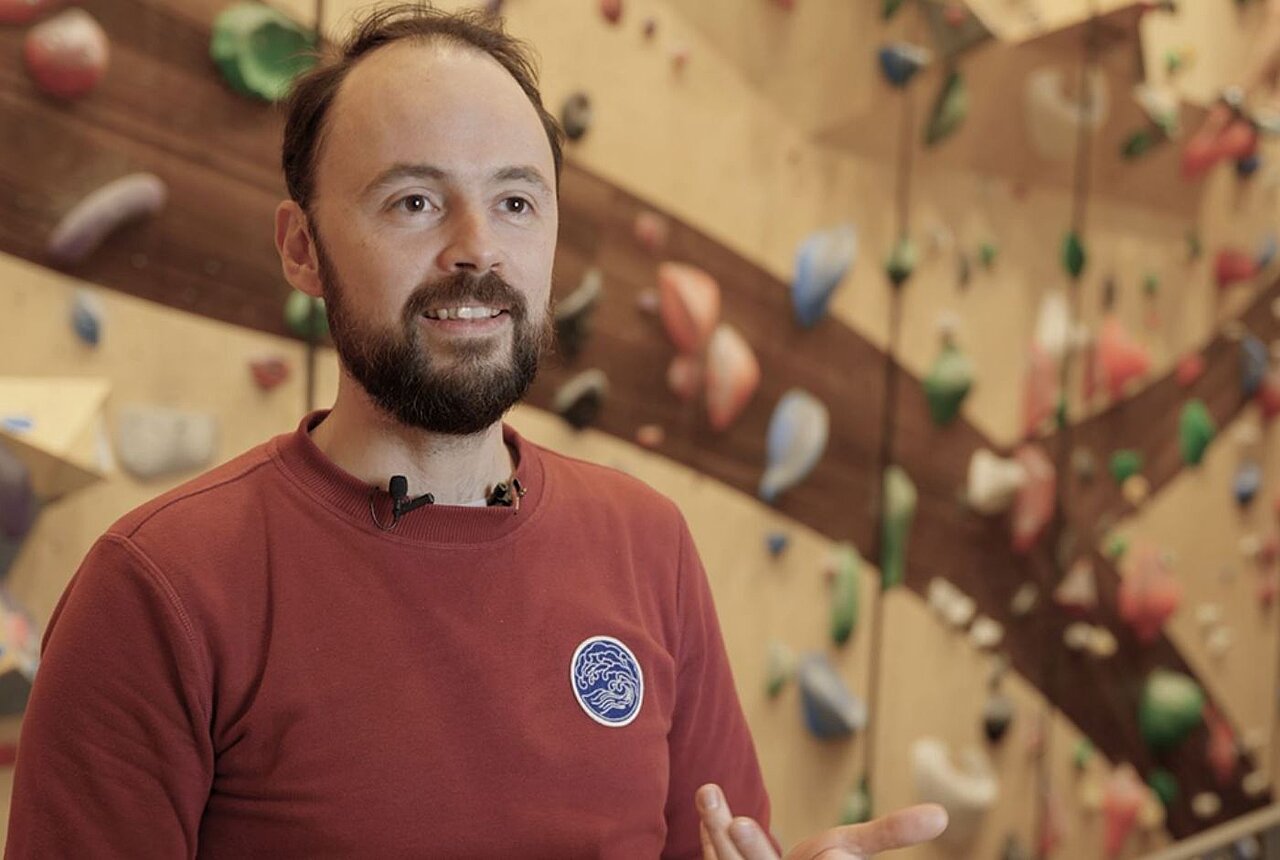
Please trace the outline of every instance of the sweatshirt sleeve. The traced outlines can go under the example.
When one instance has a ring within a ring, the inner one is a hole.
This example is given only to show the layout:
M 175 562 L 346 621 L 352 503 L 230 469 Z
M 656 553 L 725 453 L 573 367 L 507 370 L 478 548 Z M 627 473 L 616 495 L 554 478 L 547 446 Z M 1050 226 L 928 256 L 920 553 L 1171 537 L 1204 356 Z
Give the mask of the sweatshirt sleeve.
M 123 536 L 107 534 L 93 546 L 60 599 L 44 635 L 42 654 L 20 735 L 5 857 L 10 858 L 88 857 L 101 858 L 194 858 L 201 816 L 209 794 L 213 770 L 213 752 L 209 728 L 211 685 L 207 662 L 201 661 L 189 620 L 167 578 Z
M 695 800 L 696 789 L 709 782 L 720 784 L 733 815 L 753 817 L 768 834 L 770 826 L 770 806 L 750 733 L 736 691 L 705 571 L 683 516 L 680 520 L 680 563 L 677 607 L 680 629 L 676 701 L 669 738 L 670 780 L 665 812 L 668 834 L 662 858 L 702 858 L 699 836 L 700 819 Z

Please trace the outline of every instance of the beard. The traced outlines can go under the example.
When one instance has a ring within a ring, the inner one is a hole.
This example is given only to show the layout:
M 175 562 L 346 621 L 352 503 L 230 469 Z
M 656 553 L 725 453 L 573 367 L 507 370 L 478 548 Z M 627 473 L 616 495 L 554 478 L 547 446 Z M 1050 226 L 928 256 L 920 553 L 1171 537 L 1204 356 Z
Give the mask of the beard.
M 526 394 L 537 373 L 540 357 L 552 340 L 554 329 L 550 309 L 544 307 L 540 323 L 531 322 L 524 297 L 492 271 L 477 276 L 465 271 L 419 286 L 407 299 L 397 324 L 388 326 L 367 323 L 354 317 L 347 302 L 348 291 L 316 235 L 316 247 L 331 338 L 342 363 L 379 409 L 402 425 L 440 434 L 464 436 L 479 433 L 495 423 Z M 499 337 L 454 339 L 448 348 L 453 357 L 443 361 L 425 346 L 421 318 L 428 310 L 465 304 L 507 308 L 511 319 L 512 341 L 507 359 L 498 358 L 504 347 Z

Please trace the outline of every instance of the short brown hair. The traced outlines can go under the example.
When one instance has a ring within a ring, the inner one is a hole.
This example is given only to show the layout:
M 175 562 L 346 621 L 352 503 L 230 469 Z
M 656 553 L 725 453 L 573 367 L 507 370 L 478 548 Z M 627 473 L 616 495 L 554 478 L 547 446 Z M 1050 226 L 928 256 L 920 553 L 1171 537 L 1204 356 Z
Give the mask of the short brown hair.
M 285 102 L 286 120 L 282 146 L 282 164 L 289 196 L 307 211 L 313 194 L 315 161 L 324 135 L 326 115 L 343 80 L 360 58 L 378 48 L 404 38 L 422 41 L 441 40 L 478 49 L 492 57 L 508 71 L 524 91 L 537 112 L 547 134 L 553 155 L 557 187 L 561 171 L 564 134 L 557 119 L 544 108 L 537 82 L 537 69 L 528 45 L 505 32 L 501 18 L 477 9 L 448 13 L 422 3 L 401 3 L 380 8 L 358 23 L 355 30 L 338 50 L 295 81 Z

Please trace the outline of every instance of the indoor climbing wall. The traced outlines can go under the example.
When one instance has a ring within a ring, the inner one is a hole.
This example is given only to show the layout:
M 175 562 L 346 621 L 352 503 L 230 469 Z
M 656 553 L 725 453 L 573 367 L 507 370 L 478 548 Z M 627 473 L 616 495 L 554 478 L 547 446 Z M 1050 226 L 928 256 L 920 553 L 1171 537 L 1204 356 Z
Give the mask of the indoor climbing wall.
M 1211 94 L 1229 84 L 1261 4 L 1062 3 L 710 0 L 704 3 L 507 0 L 502 12 L 541 55 L 545 101 L 571 124 L 556 272 L 562 349 L 511 421 L 537 442 L 630 471 L 674 498 L 688 517 L 715 592 L 740 692 L 761 756 L 782 842 L 924 798 L 946 801 L 954 822 L 948 838 L 904 857 L 1134 856 L 1272 801 L 1279 641 L 1276 618 L 1276 386 L 1275 144 L 1244 121 L 1211 140 L 1197 136 Z M 0 387 L 2 431 L 40 471 L 28 530 L 4 559 L 28 644 L 93 538 L 120 513 L 203 467 L 295 426 L 310 393 L 323 405 L 335 390 L 333 355 L 307 349 L 313 308 L 290 303 L 270 241 L 270 213 L 283 190 L 275 166 L 279 119 L 269 103 L 295 66 L 242 51 L 248 33 L 278 21 L 268 9 L 196 0 L 121 0 L 59 25 L 111 54 L 105 75 L 0 67 L 0 171 L 16 195 L 0 202 L 2 379 L 79 377 L 52 414 L 19 382 Z M 59 13 L 41 10 L 0 30 L 14 59 L 35 26 Z M 325 2 L 325 31 L 343 34 L 358 3 Z M 316 6 L 297 0 L 282 5 L 306 45 Z M 36 437 L 53 414 L 75 417 L 76 439 Z

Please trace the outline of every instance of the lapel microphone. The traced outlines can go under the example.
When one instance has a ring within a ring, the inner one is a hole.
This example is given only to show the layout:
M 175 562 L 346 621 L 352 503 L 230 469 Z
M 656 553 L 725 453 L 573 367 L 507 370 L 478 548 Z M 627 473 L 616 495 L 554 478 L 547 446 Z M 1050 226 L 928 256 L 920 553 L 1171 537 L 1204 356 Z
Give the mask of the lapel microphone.
M 380 521 L 375 504 L 378 488 L 372 490 L 370 496 L 370 513 L 374 523 L 383 531 L 392 531 L 404 515 L 418 508 L 435 503 L 434 497 L 430 492 L 411 500 L 408 496 L 407 478 L 402 475 L 393 475 L 389 481 L 388 492 L 392 500 L 392 519 L 388 525 Z M 494 486 L 486 501 L 486 506 L 498 506 L 513 507 L 513 513 L 518 513 L 520 500 L 528 491 L 514 475 L 509 482 L 501 482 Z

